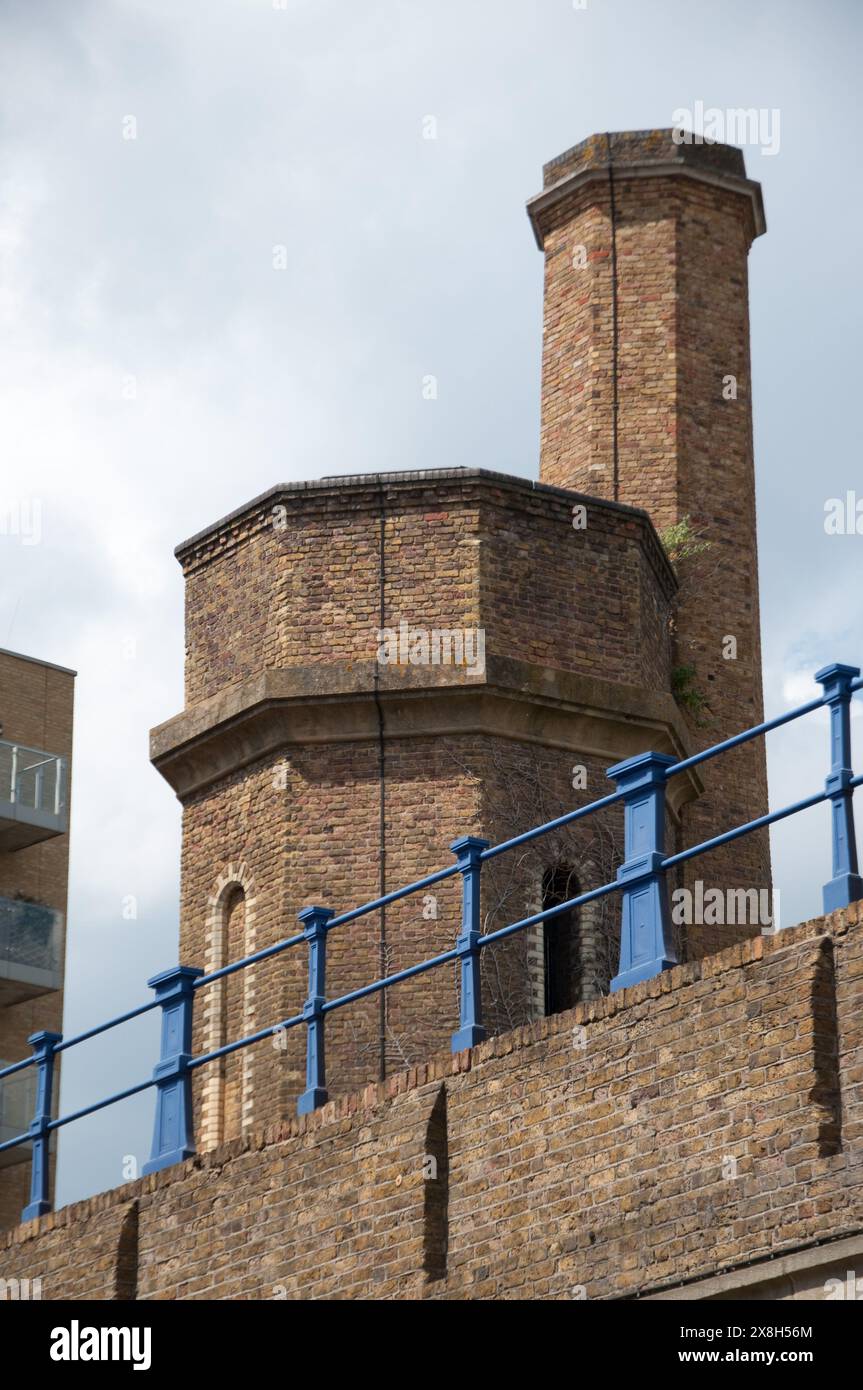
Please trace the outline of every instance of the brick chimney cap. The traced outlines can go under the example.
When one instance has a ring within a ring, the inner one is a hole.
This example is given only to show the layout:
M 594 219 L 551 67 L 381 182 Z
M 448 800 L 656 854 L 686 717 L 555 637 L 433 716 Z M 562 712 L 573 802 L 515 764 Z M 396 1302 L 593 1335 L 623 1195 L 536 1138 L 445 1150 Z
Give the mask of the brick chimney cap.
M 747 178 L 743 151 L 737 147 L 717 142 L 676 143 L 675 128 L 653 130 L 594 134 L 545 164 L 543 168 L 543 191 L 529 200 L 527 207 L 539 248 L 543 248 L 541 218 L 551 208 L 582 185 L 599 180 L 608 181 L 609 177 L 681 176 L 707 183 L 747 197 L 752 205 L 754 237 L 767 230 L 760 184 Z
M 607 167 L 609 161 L 615 166 L 621 165 L 678 162 L 703 168 L 712 168 L 745 178 L 746 172 L 743 151 L 737 147 L 717 142 L 696 144 L 675 143 L 675 128 L 594 134 L 545 164 L 543 168 L 543 187 L 547 188 L 565 176 L 587 168 Z

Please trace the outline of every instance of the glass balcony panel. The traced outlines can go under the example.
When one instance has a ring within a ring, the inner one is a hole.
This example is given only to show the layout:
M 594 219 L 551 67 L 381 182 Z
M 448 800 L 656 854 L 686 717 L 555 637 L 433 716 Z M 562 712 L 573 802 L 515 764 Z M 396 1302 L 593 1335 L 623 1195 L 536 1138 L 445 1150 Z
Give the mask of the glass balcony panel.
M 53 908 L 21 898 L 0 898 L 0 1004 L 16 1003 L 61 988 L 61 933 L 62 915 Z
M 66 760 L 59 755 L 0 740 L 0 850 L 13 851 L 65 832 L 67 828 Z
M 27 1131 L 34 1114 L 36 1090 L 36 1075 L 34 1067 L 0 1080 L 0 1144 Z M 30 1145 L 26 1144 L 0 1153 L 0 1167 L 28 1160 L 30 1156 Z M 4 1067 L 19 1059 L 0 1059 L 0 1071 Z

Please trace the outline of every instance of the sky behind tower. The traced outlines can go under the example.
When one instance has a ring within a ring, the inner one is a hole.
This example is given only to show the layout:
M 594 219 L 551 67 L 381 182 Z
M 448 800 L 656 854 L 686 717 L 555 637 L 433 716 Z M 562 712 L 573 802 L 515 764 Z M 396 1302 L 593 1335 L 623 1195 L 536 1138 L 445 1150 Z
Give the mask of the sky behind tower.
M 4 516 L 21 520 L 0 532 L 0 645 L 75 668 L 78 673 L 66 1029 L 72 1032 L 146 998 L 145 978 L 177 960 L 179 806 L 147 759 L 148 729 L 182 708 L 183 596 L 175 543 L 276 482 L 383 469 L 468 465 L 537 476 L 542 267 L 524 210 L 545 162 L 592 132 L 671 126 L 680 113 L 753 107 L 765 117 L 745 151 L 748 174 L 762 182 L 769 230 L 749 255 L 765 702 L 770 715 L 815 693 L 810 674 L 824 662 L 863 658 L 863 535 L 826 533 L 825 502 L 862 489 L 856 354 L 861 335 L 860 183 L 854 170 L 863 10 L 852 0 L 670 4 L 670 0 L 468 0 L 363 0 L 186 0 L 4 0 L 0 10 L 0 378 Z M 58 1202 L 117 1183 L 147 1156 L 152 1101 L 145 1098 L 75 1125 L 62 1134 Z M 822 808 L 779 827 L 772 841 L 784 923 L 817 913 L 828 868 L 828 818 Z M 152 1020 L 64 1060 L 63 1110 L 149 1074 L 156 1047 Z M 816 717 L 775 736 L 768 747 L 772 806 L 816 790 L 827 771 L 826 724 Z M 439 382 L 433 402 L 420 389 L 428 374 Z

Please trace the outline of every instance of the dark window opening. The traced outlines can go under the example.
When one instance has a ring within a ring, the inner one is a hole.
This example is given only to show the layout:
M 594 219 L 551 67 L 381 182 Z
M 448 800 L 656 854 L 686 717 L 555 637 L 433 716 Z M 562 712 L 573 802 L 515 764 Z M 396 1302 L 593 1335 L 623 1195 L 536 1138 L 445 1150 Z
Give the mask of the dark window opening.
M 544 1010 L 546 1015 L 556 1014 L 571 1008 L 578 1002 L 581 970 L 578 933 L 577 909 L 570 909 L 544 922 Z M 546 910 L 578 895 L 580 890 L 575 873 L 567 867 L 559 866 L 544 873 L 542 888 L 542 909 Z

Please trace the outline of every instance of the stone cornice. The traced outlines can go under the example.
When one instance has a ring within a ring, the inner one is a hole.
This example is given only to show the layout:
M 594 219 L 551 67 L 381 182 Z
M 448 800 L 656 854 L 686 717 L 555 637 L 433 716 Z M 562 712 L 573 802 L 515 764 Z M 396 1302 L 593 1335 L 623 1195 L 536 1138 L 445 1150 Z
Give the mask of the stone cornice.
M 675 177 L 697 181 L 746 198 L 751 204 L 753 238 L 761 235 L 767 230 L 760 183 L 741 176 L 718 169 L 694 165 L 683 161 L 670 160 L 661 162 L 657 161 L 634 162 L 621 165 L 605 162 L 577 170 L 565 176 L 530 199 L 526 205 L 538 248 L 544 250 L 543 218 L 562 202 L 587 185 L 598 182 L 608 185 L 609 174 L 613 172 L 615 183 L 634 178 Z
M 473 678 L 458 667 L 382 667 L 377 691 L 384 710 L 386 739 L 482 734 L 552 747 L 613 762 L 652 748 L 682 758 L 693 752 L 679 708 L 670 695 L 507 658 L 489 656 L 484 677 Z M 373 662 L 320 664 L 303 668 L 274 669 L 229 687 L 151 731 L 151 760 L 183 801 L 249 764 L 293 745 L 328 744 L 373 740 L 379 737 Z M 674 813 L 703 790 L 694 771 L 669 782 L 669 804 Z

